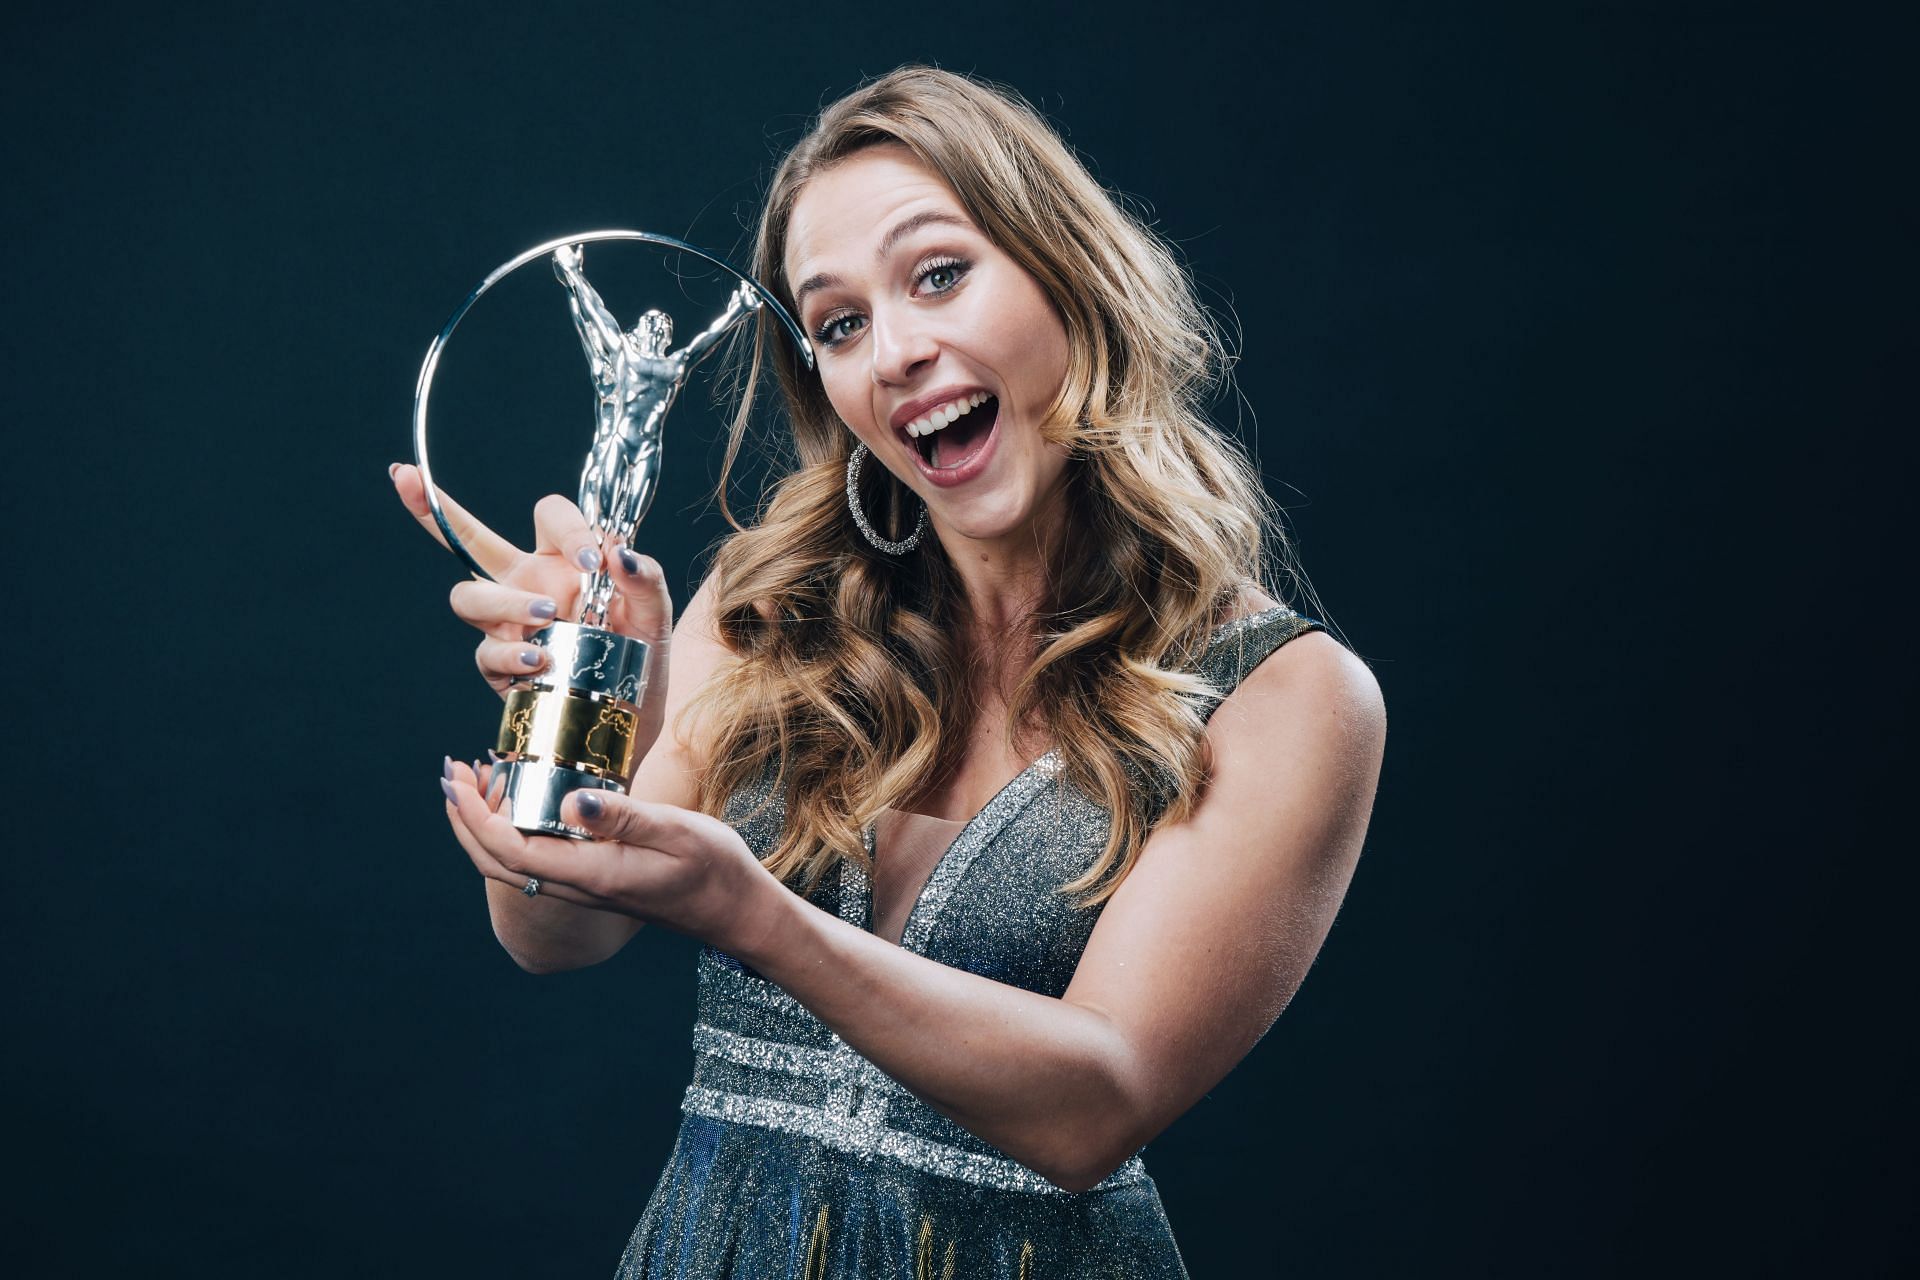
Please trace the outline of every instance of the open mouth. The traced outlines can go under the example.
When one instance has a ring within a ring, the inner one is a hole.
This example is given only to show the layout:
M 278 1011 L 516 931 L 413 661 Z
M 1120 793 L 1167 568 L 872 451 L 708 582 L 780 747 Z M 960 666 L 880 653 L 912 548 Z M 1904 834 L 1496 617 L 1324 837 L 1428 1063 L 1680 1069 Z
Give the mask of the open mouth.
M 998 398 L 983 392 L 938 410 L 908 429 L 909 438 L 915 437 L 914 427 L 925 428 L 912 441 L 930 470 L 941 471 L 957 469 L 976 457 L 989 439 L 997 418 Z M 943 415 L 949 410 L 957 412 L 950 420 Z

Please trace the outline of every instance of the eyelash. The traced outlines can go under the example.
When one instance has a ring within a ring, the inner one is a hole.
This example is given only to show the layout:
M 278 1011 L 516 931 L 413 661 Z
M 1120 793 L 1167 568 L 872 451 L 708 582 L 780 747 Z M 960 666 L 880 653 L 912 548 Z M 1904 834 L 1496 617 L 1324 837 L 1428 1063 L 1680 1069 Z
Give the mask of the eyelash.
M 924 283 L 929 276 L 941 271 L 951 272 L 956 278 L 947 288 L 936 291 L 936 295 L 949 294 L 959 287 L 972 265 L 968 260 L 954 257 L 943 257 L 927 263 L 915 276 L 916 286 Z M 859 316 L 857 312 L 848 311 L 830 315 L 812 333 L 813 341 L 830 349 L 837 347 L 850 339 L 851 335 L 833 336 L 834 328 L 846 320 Z

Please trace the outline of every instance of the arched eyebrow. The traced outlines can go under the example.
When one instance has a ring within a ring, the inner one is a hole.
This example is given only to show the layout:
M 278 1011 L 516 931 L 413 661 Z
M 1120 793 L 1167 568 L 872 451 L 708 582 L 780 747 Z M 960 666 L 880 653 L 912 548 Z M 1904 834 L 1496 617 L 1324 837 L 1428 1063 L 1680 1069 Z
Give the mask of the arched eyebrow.
M 892 227 L 882 239 L 875 255 L 876 264 L 883 263 L 903 238 L 928 225 L 944 224 L 971 229 L 973 224 L 962 216 L 943 210 L 931 209 L 912 215 Z M 794 304 L 796 312 L 803 307 L 805 299 L 811 292 L 841 284 L 840 278 L 827 273 L 818 273 L 803 281 L 795 291 Z
M 960 215 L 938 209 L 923 211 L 903 220 L 892 228 L 882 240 L 875 256 L 876 265 L 883 263 L 902 239 L 925 226 L 936 224 L 946 224 L 971 229 L 972 223 Z

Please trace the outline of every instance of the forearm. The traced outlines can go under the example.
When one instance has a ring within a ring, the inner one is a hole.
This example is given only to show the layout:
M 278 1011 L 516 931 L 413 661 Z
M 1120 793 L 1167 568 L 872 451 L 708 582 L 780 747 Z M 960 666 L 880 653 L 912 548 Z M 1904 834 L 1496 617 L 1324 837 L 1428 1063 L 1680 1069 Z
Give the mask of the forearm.
M 736 296 L 722 316 L 706 329 L 689 341 L 684 349 L 689 368 L 701 361 L 710 351 L 740 320 L 748 309 Z
M 771 912 L 757 940 L 739 957 L 797 999 L 856 1050 L 931 1106 L 1021 1163 L 1071 1190 L 1093 1183 L 1131 1153 L 1125 1041 L 1108 1018 L 1098 1012 L 952 968 L 886 942 L 786 892 L 787 905 Z
M 604 307 L 594 305 L 599 299 L 589 291 L 589 298 L 584 299 L 577 291 L 570 296 L 569 303 L 575 325 L 591 359 L 603 359 L 620 340 L 620 333 L 611 316 L 605 312 Z
M 641 925 L 631 917 L 579 906 L 548 896 L 527 896 L 524 892 L 498 880 L 485 880 L 490 915 L 496 938 L 518 966 L 531 973 L 549 973 L 587 967 L 602 962 L 618 952 Z

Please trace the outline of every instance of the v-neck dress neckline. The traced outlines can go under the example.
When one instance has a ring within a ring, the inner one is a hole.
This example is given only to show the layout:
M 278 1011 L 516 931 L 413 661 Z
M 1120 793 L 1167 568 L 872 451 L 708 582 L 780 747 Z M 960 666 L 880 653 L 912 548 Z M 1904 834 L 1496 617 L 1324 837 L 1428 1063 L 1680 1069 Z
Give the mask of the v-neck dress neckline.
M 916 895 L 897 945 L 922 954 L 943 905 L 975 856 L 991 843 L 1011 818 L 1031 802 L 1062 766 L 1057 748 L 1041 755 L 1015 775 L 973 816 L 963 822 Z M 863 869 L 844 859 L 840 864 L 839 915 L 866 932 L 872 932 L 874 904 L 870 877 Z M 1209 637 L 1208 652 L 1234 634 L 1271 619 L 1294 613 L 1288 606 L 1277 606 L 1233 619 L 1215 628 Z M 863 834 L 869 861 L 875 856 L 875 825 L 870 823 Z
M 898 944 L 905 949 L 923 953 L 938 913 L 969 864 L 1059 770 L 1058 751 L 1050 750 L 1021 770 L 974 815 L 962 823 L 915 896 Z M 866 932 L 873 932 L 873 904 L 870 876 L 851 861 L 840 862 L 840 915 Z M 863 834 L 869 860 L 875 855 L 875 827 L 870 823 Z
M 870 915 L 872 932 L 897 945 L 906 922 L 932 872 L 970 820 L 956 820 L 904 810 L 883 809 L 875 819 L 873 830 Z M 883 904 L 878 895 L 884 882 L 890 890 L 889 900 Z M 881 907 L 886 906 L 890 914 L 882 915 Z

